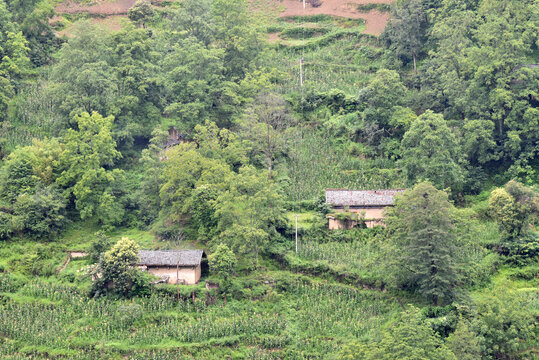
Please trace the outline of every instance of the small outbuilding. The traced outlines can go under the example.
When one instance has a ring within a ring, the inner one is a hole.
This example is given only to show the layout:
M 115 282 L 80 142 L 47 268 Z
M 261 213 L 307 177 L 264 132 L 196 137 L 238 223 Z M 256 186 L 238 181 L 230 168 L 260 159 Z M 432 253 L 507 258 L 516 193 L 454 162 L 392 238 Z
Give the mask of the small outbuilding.
M 176 284 L 178 283 L 188 285 L 196 284 L 200 279 L 202 271 L 201 266 L 202 259 L 205 255 L 204 250 L 158 250 L 154 251 L 148 250 L 143 250 L 138 253 L 140 259 L 139 264 L 139 268 L 166 280 L 170 284 Z
M 383 225 L 384 211 L 387 207 L 393 206 L 395 196 L 405 191 L 404 189 L 366 190 L 328 189 L 326 189 L 326 203 L 331 206 L 333 213 L 328 216 L 329 220 L 329 229 L 349 229 L 363 223 L 368 227 L 372 227 L 376 225 Z

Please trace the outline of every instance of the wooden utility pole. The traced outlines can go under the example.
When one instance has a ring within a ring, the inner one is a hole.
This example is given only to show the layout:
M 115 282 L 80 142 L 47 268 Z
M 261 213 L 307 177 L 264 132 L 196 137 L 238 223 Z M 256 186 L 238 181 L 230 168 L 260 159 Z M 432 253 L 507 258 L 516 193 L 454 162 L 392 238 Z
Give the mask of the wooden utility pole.
M 300 86 L 303 86 L 303 58 L 304 57 L 300 58 L 299 62 L 300 70 Z
M 296 213 L 295 218 L 295 239 L 296 251 L 296 255 L 298 252 L 298 216 Z

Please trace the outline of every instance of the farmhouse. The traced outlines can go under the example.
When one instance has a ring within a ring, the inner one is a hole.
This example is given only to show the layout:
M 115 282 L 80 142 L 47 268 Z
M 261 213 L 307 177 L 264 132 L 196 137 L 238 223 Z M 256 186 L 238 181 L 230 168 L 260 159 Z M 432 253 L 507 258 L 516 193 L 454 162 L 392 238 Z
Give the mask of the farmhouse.
M 196 284 L 199 280 L 201 276 L 201 265 L 202 257 L 205 256 L 203 250 L 163 250 L 155 251 L 143 250 L 139 252 L 139 268 L 160 277 L 170 284 L 174 284 L 178 283 L 188 285 Z
M 383 220 L 385 207 L 393 206 L 395 195 L 402 193 L 405 189 L 366 190 L 326 189 L 326 203 L 332 207 L 333 213 L 328 216 L 329 220 L 329 229 L 348 229 L 363 223 L 368 227 L 372 227 L 376 225 L 384 225 Z

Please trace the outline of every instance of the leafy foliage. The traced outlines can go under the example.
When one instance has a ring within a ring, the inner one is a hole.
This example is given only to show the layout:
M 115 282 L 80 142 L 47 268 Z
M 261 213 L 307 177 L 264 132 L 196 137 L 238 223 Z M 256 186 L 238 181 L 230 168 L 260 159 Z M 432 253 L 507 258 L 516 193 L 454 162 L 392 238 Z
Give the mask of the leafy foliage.
M 138 245 L 133 241 L 126 238 L 122 238 L 109 250 L 105 252 L 99 260 L 94 275 L 94 280 L 92 288 L 92 293 L 95 297 L 108 292 L 126 297 L 135 294 L 142 294 L 147 286 L 142 278 L 142 273 L 136 267 L 139 260 L 138 255 Z
M 226 244 L 221 244 L 216 247 L 214 252 L 208 256 L 208 262 L 211 270 L 226 280 L 233 274 L 236 264 L 236 258 L 234 254 L 228 247 Z
M 539 211 L 539 197 L 533 190 L 513 180 L 506 184 L 504 188 L 499 188 L 493 191 L 489 201 L 491 212 L 493 216 L 499 224 L 500 230 L 509 240 L 514 240 L 530 231 L 529 227 L 531 218 L 537 215 Z
M 440 338 L 425 321 L 420 311 L 413 306 L 408 312 L 403 314 L 399 320 L 385 331 L 380 341 L 365 345 L 361 344 L 347 348 L 342 353 L 341 359 L 366 359 L 364 360 L 379 359 L 386 360 L 398 358 L 415 360 L 426 359 L 438 360 L 447 359 L 456 359 L 455 355 L 446 347 Z
M 427 111 L 413 122 L 410 128 L 404 136 L 401 145 L 401 152 L 402 158 L 400 162 L 408 181 L 408 185 L 412 185 L 420 181 L 429 180 L 439 189 L 451 188 L 456 190 L 460 189 L 463 179 L 463 171 L 460 165 L 460 149 L 454 135 L 445 122 L 442 115 Z
M 112 129 L 113 117 L 104 118 L 99 114 L 95 112 L 91 114 L 85 113 L 75 117 L 74 121 L 78 126 L 78 131 L 70 129 L 65 136 L 65 150 L 62 155 L 62 161 L 67 165 L 56 181 L 67 190 L 64 193 L 67 198 L 73 196 L 77 210 L 79 209 L 81 220 L 97 214 L 103 222 L 108 222 L 110 218 L 114 222 L 120 222 L 122 209 L 117 207 L 110 189 L 110 184 L 119 179 L 122 174 L 120 170 L 107 170 L 105 166 L 109 166 L 121 155 L 116 149 L 116 144 L 112 137 Z M 114 206 L 114 213 L 110 210 Z
M 454 261 L 454 255 L 456 248 L 454 226 L 451 219 L 453 208 L 446 193 L 435 189 L 431 183 L 421 183 L 396 198 L 395 206 L 388 211 L 387 224 L 392 248 L 390 264 L 394 267 L 394 276 L 397 280 L 397 284 L 415 290 L 423 296 L 433 301 L 436 306 L 439 300 L 448 302 L 454 297 L 457 271 Z

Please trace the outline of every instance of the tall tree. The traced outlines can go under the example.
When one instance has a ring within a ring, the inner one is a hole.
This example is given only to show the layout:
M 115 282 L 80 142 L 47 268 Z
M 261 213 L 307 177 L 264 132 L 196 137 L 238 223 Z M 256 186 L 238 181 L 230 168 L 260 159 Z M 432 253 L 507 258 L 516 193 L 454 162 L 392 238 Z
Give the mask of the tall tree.
M 116 149 L 116 143 L 112 137 L 113 116 L 105 118 L 95 112 L 91 114 L 85 113 L 75 116 L 74 121 L 79 130 L 69 129 L 64 138 L 65 150 L 62 154 L 61 162 L 65 165 L 65 169 L 55 181 L 65 189 L 64 193 L 66 197 L 73 197 L 77 209 L 82 219 L 90 217 L 98 213 L 112 215 L 106 208 L 115 207 L 114 215 L 121 218 L 123 209 L 117 208 L 118 204 L 114 202 L 114 197 L 109 186 L 122 177 L 122 173 L 119 169 L 108 170 L 121 155 Z M 100 216 L 100 221 L 107 222 L 106 217 Z
M 221 243 L 217 247 L 213 253 L 208 256 L 208 261 L 211 271 L 217 274 L 222 277 L 226 282 L 233 273 L 236 265 L 236 259 L 235 255 L 226 244 Z
M 425 36 L 427 28 L 427 16 L 421 0 L 398 0 L 392 8 L 391 18 L 384 32 L 383 36 L 388 46 L 399 59 L 406 65 L 410 60 L 413 61 L 414 72 L 417 73 L 417 59 L 421 52 L 425 40 Z
M 92 288 L 92 293 L 95 297 L 108 292 L 127 297 L 131 295 L 134 291 L 139 291 L 146 286 L 141 280 L 142 273 L 135 267 L 139 260 L 138 253 L 139 247 L 134 241 L 124 237 L 115 244 L 110 250 L 106 251 L 100 259 L 95 270 L 94 277 L 94 282 Z
M 450 188 L 454 190 L 460 190 L 464 178 L 464 174 L 461 164 L 461 151 L 455 136 L 447 124 L 442 115 L 427 111 L 413 122 L 410 128 L 405 134 L 401 143 L 401 159 L 399 163 L 402 167 L 409 186 L 413 185 L 419 181 L 429 180 L 440 189 Z
M 516 181 L 512 180 L 506 184 L 504 188 L 499 188 L 493 191 L 489 201 L 491 213 L 497 222 L 503 235 L 510 240 L 514 240 L 530 231 L 530 220 L 539 213 L 539 196 L 531 189 Z
M 235 253 L 254 256 L 254 266 L 258 267 L 259 254 L 263 253 L 267 250 L 270 240 L 278 235 L 276 230 L 283 226 L 283 201 L 275 183 L 269 180 L 264 172 L 258 171 L 253 166 L 245 166 L 240 169 L 239 173 L 230 179 L 228 191 L 224 192 L 218 197 L 216 215 L 219 220 L 218 227 L 219 235 L 215 240 L 221 242 L 228 243 Z
M 114 102 L 117 85 L 114 81 L 114 73 L 110 64 L 112 53 L 108 43 L 109 38 L 104 30 L 88 22 L 79 22 L 74 29 L 74 36 L 63 46 L 58 55 L 58 63 L 52 68 L 51 75 L 53 81 L 50 87 L 49 94 L 63 118 L 62 119 L 66 125 L 75 116 L 83 112 L 91 113 L 95 111 L 105 115 L 117 115 L 119 111 Z
M 454 360 L 458 359 L 454 355 L 445 345 L 439 336 L 425 320 L 420 310 L 412 306 L 409 310 L 401 315 L 399 320 L 389 326 L 383 333 L 382 338 L 378 341 L 345 348 L 341 353 L 340 359 L 347 360 L 392 360 L 396 359 L 409 360 Z
M 455 294 L 455 287 L 457 280 L 457 271 L 454 259 L 456 247 L 456 242 L 452 217 L 453 206 L 448 200 L 448 196 L 445 192 L 437 190 L 431 183 L 420 183 L 396 198 L 395 206 L 388 211 L 386 222 L 393 256 L 390 261 L 393 273 L 398 285 L 416 291 L 423 296 L 431 300 L 436 306 L 440 301 L 445 302 L 451 301 Z
M 168 161 L 166 163 L 162 175 L 164 182 L 160 190 L 161 205 L 172 221 L 179 221 L 188 217 L 191 209 L 193 191 L 203 185 L 211 185 L 223 190 L 227 185 L 227 180 L 231 173 L 230 167 L 225 163 L 221 161 L 205 157 L 198 152 L 194 144 L 180 144 L 173 149 L 167 152 Z
M 268 177 L 271 179 L 273 175 L 274 161 L 279 155 L 285 153 L 287 149 L 286 138 L 283 133 L 287 128 L 293 125 L 293 119 L 287 108 L 285 101 L 280 97 L 271 93 L 262 93 L 256 99 L 253 105 L 249 108 L 245 117 L 240 123 L 242 136 L 250 142 L 252 149 L 251 154 L 258 157 L 254 159 L 253 163 L 263 163 L 266 167 L 268 171 Z M 262 154 L 263 160 L 257 159 Z
M 151 2 L 144 0 L 137 0 L 133 6 L 128 11 L 128 17 L 131 21 L 144 28 L 147 21 L 151 20 L 155 13 L 153 8 Z

